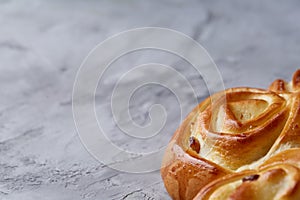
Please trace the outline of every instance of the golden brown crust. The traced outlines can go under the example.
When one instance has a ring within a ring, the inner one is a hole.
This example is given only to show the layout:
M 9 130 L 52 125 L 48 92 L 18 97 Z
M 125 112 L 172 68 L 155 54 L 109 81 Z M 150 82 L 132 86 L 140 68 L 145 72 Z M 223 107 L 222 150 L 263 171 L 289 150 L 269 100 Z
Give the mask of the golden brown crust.
M 204 187 L 194 199 L 197 200 L 219 200 L 228 199 L 232 200 L 247 199 L 300 199 L 299 182 L 300 184 L 300 169 L 299 171 L 300 163 L 300 148 L 294 148 L 283 151 L 269 159 L 256 169 L 252 170 L 247 170 L 237 173 L 230 174 L 214 181 Z M 252 176 L 255 176 L 255 179 L 249 180 L 247 179 Z
M 262 169 L 258 171 L 255 170 L 242 172 L 225 176 L 218 180 L 209 184 L 205 187 L 202 190 L 194 199 L 197 200 L 233 200 L 256 199 L 276 200 L 283 199 L 300 199 L 299 183 L 300 181 L 300 171 L 297 167 L 287 164 L 280 164 L 267 167 Z M 250 176 L 254 176 L 257 177 L 253 180 L 246 180 L 244 179 Z
M 291 82 L 289 83 L 281 79 L 278 79 L 273 82 L 269 87 L 269 90 L 273 91 L 277 93 L 288 93 L 299 92 L 300 90 L 300 69 L 294 73 L 294 74 Z
M 195 117 L 200 112 L 207 106 L 208 100 L 206 100 L 192 111 L 187 117 L 183 123 L 175 133 L 171 141 L 168 146 L 164 157 L 162 166 L 161 170 L 161 174 L 164 180 L 165 186 L 170 195 L 174 199 L 192 199 L 199 191 L 203 187 L 209 182 L 225 175 L 229 173 L 227 170 L 221 167 L 206 159 L 202 158 L 187 145 L 190 133 L 190 126 L 195 122 Z
M 173 199 L 192 199 L 197 195 L 197 199 L 219 199 L 211 196 L 221 192 L 228 199 L 258 199 L 265 193 L 269 193 L 273 197 L 279 199 L 293 199 L 300 196 L 298 191 L 299 187 L 300 147 L 300 69 L 294 75 L 292 80 L 289 84 L 282 80 L 277 80 L 270 85 L 269 90 L 264 90 L 252 88 L 233 88 L 213 95 L 201 103 L 190 113 L 176 132 L 168 145 L 163 161 L 161 172 L 167 191 Z M 282 184 L 288 185 L 284 191 L 280 189 L 280 194 L 268 192 L 268 188 L 282 187 Z M 267 185 L 263 191 L 260 187 L 262 183 Z M 255 179 L 259 175 L 258 181 L 246 181 Z

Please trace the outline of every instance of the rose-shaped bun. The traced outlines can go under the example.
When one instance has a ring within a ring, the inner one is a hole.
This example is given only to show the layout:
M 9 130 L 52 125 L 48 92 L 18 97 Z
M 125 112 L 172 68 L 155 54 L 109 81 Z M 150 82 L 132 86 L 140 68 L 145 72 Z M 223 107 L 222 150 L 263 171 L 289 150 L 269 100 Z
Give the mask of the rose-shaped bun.
M 300 112 L 300 69 L 295 74 L 290 84 L 282 80 L 277 80 L 271 84 L 269 90 L 264 90 L 252 88 L 233 88 L 213 95 L 202 102 L 190 113 L 175 133 L 168 146 L 164 157 L 161 172 L 167 190 L 173 199 L 192 199 L 197 195 L 197 199 L 262 199 L 260 195 L 268 193 L 269 189 L 279 187 L 278 193 L 270 194 L 268 199 L 294 199 L 293 195 L 283 195 L 289 188 L 281 189 L 282 185 L 289 185 L 292 189 L 299 185 L 299 157 L 289 164 L 276 161 L 277 156 L 292 149 L 300 154 Z M 251 182 L 242 180 L 255 175 Z M 261 184 L 266 184 L 265 190 L 260 189 Z M 293 160 L 293 154 L 289 153 L 289 160 Z M 221 193 L 225 195 L 221 198 Z M 256 180 L 257 176 L 261 177 Z

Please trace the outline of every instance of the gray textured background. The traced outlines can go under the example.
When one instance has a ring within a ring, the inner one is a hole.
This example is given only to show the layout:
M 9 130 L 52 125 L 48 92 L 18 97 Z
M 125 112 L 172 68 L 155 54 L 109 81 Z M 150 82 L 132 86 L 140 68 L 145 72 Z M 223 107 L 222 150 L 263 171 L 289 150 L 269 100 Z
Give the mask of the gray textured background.
M 258 0 L 248 1 L 224 1 L 162 0 L 158 1 L 118 0 L 106 1 L 86 0 L 43 1 L 31 0 L 24 1 L 0 0 L 0 183 L 0 199 L 15 200 L 52 199 L 169 199 L 158 172 L 143 174 L 127 174 L 110 169 L 92 158 L 82 145 L 77 135 L 72 117 L 71 96 L 76 73 L 81 63 L 91 49 L 97 44 L 113 34 L 132 28 L 148 26 L 156 26 L 174 29 L 183 32 L 201 43 L 208 51 L 220 69 L 226 87 L 244 86 L 265 87 L 273 80 L 280 77 L 288 80 L 300 64 L 300 2 L 296 0 L 278 1 L 271 0 L 263 1 Z M 130 55 L 118 65 L 120 66 L 130 66 L 149 61 L 163 62 L 171 60 L 176 67 L 191 80 L 192 85 L 198 90 L 199 101 L 208 95 L 202 79 L 192 73 L 183 61 L 177 61 L 169 55 L 150 51 Z M 171 117 L 177 116 L 176 103 L 168 91 L 163 92 L 162 88 L 148 88 L 138 94 L 132 104 L 132 112 L 136 121 L 142 125 L 147 119 L 147 107 L 142 104 L 164 101 Z M 170 130 L 161 142 L 165 145 L 178 125 L 171 120 L 168 124 Z M 131 149 L 130 141 L 125 141 L 115 136 L 115 143 Z M 97 107 L 101 109 L 101 90 Z M 113 84 L 114 77 L 108 80 L 107 86 Z

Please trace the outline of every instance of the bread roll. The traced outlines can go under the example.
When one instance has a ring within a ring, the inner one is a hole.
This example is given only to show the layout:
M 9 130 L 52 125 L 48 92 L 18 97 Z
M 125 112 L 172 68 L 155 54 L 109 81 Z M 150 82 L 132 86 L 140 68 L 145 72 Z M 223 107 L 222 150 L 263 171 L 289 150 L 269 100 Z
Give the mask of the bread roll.
M 166 188 L 172 198 L 180 200 L 203 199 L 300 199 L 298 188 L 300 176 L 299 172 L 300 154 L 300 79 L 300 69 L 294 75 L 290 84 L 282 80 L 277 80 L 272 83 L 268 90 L 249 88 L 232 88 L 213 95 L 202 102 L 190 113 L 175 133 L 168 146 L 162 163 L 161 174 Z

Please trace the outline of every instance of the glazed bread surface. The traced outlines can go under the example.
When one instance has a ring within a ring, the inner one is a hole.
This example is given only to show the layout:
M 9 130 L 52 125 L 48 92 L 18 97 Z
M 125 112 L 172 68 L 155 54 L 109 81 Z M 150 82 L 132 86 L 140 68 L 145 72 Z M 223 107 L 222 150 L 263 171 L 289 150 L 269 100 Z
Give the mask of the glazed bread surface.
M 213 95 L 202 102 L 189 114 L 175 133 L 168 146 L 162 163 L 161 174 L 166 188 L 171 197 L 178 200 L 205 199 L 215 200 L 228 199 L 300 199 L 299 185 L 300 176 L 299 172 L 300 162 L 300 117 L 300 69 L 294 73 L 292 81 L 288 83 L 280 79 L 273 82 L 267 90 L 245 87 L 228 89 Z

